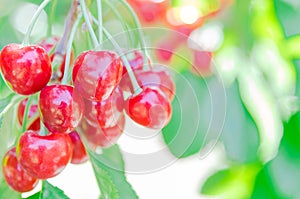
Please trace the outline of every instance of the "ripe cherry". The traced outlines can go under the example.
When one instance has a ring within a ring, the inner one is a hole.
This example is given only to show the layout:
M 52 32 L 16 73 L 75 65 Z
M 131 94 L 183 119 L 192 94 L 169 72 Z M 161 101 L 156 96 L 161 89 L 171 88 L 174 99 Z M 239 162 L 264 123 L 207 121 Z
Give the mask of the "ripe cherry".
M 119 118 L 115 126 L 104 128 L 100 127 L 97 123 L 95 124 L 91 124 L 85 120 L 83 120 L 79 128 L 87 140 L 90 148 L 94 151 L 98 146 L 103 148 L 107 148 L 115 144 L 123 132 L 125 124 L 125 117 L 123 113 Z
M 144 61 L 144 57 L 142 53 L 136 50 L 132 51 L 134 52 L 129 52 L 125 54 L 130 66 L 132 70 L 132 71 L 141 70 L 143 69 Z M 127 71 L 127 70 L 123 62 L 122 61 L 123 65 L 123 72 L 122 76 L 126 75 Z M 150 65 L 150 60 L 148 57 L 148 63 L 146 64 Z
M 72 131 L 72 132 L 68 134 L 72 142 L 73 149 L 71 161 L 72 164 L 80 164 L 85 162 L 88 161 L 87 151 L 86 150 L 81 140 L 80 136 L 76 131 Z
M 108 51 L 86 51 L 77 57 L 74 65 L 72 77 L 75 89 L 85 98 L 89 100 L 97 101 L 101 101 L 107 99 L 111 94 L 118 84 L 121 78 L 122 74 L 122 63 L 119 57 L 115 53 Z
M 38 179 L 35 178 L 31 176 L 25 171 L 22 169 L 17 159 L 16 154 L 16 149 L 15 147 L 6 152 L 6 153 L 3 158 L 2 166 L 2 170 L 4 178 L 8 185 L 14 190 L 18 192 L 26 192 L 30 191 L 34 189 L 38 182 Z
M 105 100 L 98 102 L 87 100 L 85 100 L 85 119 L 90 123 L 98 123 L 99 127 L 106 128 L 110 127 L 115 126 L 121 114 L 123 114 L 123 109 L 124 99 L 123 94 L 119 87 L 117 87 L 113 92 L 110 97 Z
M 167 98 L 159 89 L 155 89 L 146 87 L 139 94 L 130 96 L 125 102 L 125 108 L 126 112 L 131 119 L 137 123 L 148 128 L 159 129 L 163 127 L 170 121 L 172 110 L 171 104 Z
M 135 76 L 140 86 L 140 87 L 144 88 L 147 87 L 158 88 L 167 96 L 170 101 L 172 101 L 174 97 L 176 88 L 174 82 L 170 73 L 168 69 L 162 65 L 156 64 L 154 65 L 153 65 L 151 69 L 147 71 L 141 70 L 136 70 L 135 72 Z M 120 87 L 121 87 L 123 91 L 134 93 L 133 87 L 129 77 L 128 75 L 125 75 L 122 79 L 120 83 Z
M 38 105 L 36 104 L 32 104 L 29 109 L 28 115 L 28 119 L 35 118 L 32 122 L 27 129 L 30 130 L 39 130 L 40 128 L 40 119 L 38 111 Z M 18 116 L 18 120 L 20 125 L 22 126 L 23 122 L 24 114 L 28 99 L 27 98 L 23 100 L 22 100 L 19 105 L 17 110 Z
M 37 92 L 41 90 L 50 81 L 52 71 L 50 58 L 44 48 L 35 45 L 29 46 L 23 46 L 19 44 L 9 44 L 2 49 L 0 60 L 2 73 L 9 86 L 17 93 L 23 95 L 29 95 Z
M 68 133 L 74 130 L 78 125 L 83 115 L 84 109 L 84 101 L 78 93 L 74 91 L 73 87 L 68 85 L 50 85 L 43 88 L 40 94 L 39 103 L 39 107 L 41 114 L 42 120 L 46 127 L 50 132 L 57 133 Z
M 17 148 L 17 157 L 22 168 L 30 175 L 38 179 L 47 179 L 55 176 L 62 172 L 62 171 L 70 161 L 72 153 L 72 144 L 68 134 L 51 133 L 45 136 L 42 136 L 37 133 L 40 131 L 33 131 L 29 130 L 29 131 L 24 132 L 20 138 Z

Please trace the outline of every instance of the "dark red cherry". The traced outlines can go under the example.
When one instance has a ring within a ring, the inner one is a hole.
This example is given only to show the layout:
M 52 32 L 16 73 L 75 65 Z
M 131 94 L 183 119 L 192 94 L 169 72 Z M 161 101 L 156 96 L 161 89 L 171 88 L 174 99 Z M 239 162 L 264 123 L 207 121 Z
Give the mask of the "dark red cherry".
M 85 100 L 85 119 L 90 123 L 96 123 L 103 128 L 107 128 L 110 127 L 115 126 L 121 114 L 123 114 L 123 109 L 124 99 L 123 94 L 119 87 L 117 87 L 113 92 L 111 96 L 105 100 L 98 102 L 87 100 Z
M 89 100 L 97 101 L 101 101 L 107 99 L 111 94 L 118 84 L 121 78 L 122 74 L 122 63 L 118 55 L 113 52 L 107 51 L 87 51 L 78 56 L 76 60 L 74 65 L 72 77 L 74 84 L 75 89 L 85 98 Z
M 125 108 L 126 112 L 131 119 L 137 123 L 141 125 L 149 128 L 158 129 L 162 128 L 169 122 L 171 117 L 172 109 L 170 102 L 167 98 L 163 93 L 163 92 L 158 89 L 154 89 L 149 87 L 145 87 L 142 92 L 136 95 L 130 96 L 125 102 Z
M 49 131 L 55 133 L 68 133 L 74 130 L 78 125 L 83 115 L 84 111 L 84 102 L 81 96 L 74 90 L 72 86 L 66 85 L 50 85 L 43 88 L 40 94 L 39 103 L 39 107 L 41 114 L 41 118 L 44 124 Z
M 39 91 L 46 86 L 50 79 L 52 71 L 50 58 L 44 48 L 35 45 L 29 46 L 23 46 L 19 44 L 9 44 L 2 49 L 0 60 L 2 73 L 9 86 L 17 93 L 23 95 L 29 95 L 35 93 Z
M 95 150 L 98 146 L 102 148 L 107 148 L 115 144 L 123 132 L 125 124 L 125 117 L 123 113 L 119 118 L 116 125 L 108 128 L 102 128 L 97 124 L 99 123 L 93 124 L 91 124 L 85 120 L 83 120 L 79 128 L 85 137 L 88 142 L 89 146 L 92 150 Z
M 29 130 L 24 133 L 20 138 L 17 148 L 17 156 L 20 164 L 23 169 L 30 175 L 38 179 L 47 179 L 55 176 L 62 172 L 71 159 L 72 153 L 72 144 L 68 134 L 64 134 L 52 133 L 45 136 L 38 135 L 39 131 L 33 131 Z
M 88 161 L 87 151 L 86 150 L 81 140 L 80 136 L 76 131 L 72 131 L 72 132 L 68 134 L 72 142 L 73 149 L 71 161 L 72 164 L 80 164 L 85 162 Z
M 35 178 L 31 176 L 25 171 L 22 169 L 17 159 L 16 154 L 16 149 L 15 147 L 11 149 L 4 155 L 2 165 L 2 170 L 4 178 L 8 185 L 14 190 L 18 192 L 26 192 L 30 191 L 34 189 L 38 182 L 38 179 Z
M 32 123 L 30 123 L 27 129 L 30 130 L 39 130 L 40 128 L 40 119 L 38 109 L 38 105 L 36 104 L 32 104 L 29 109 L 28 116 L 28 121 L 32 118 L 37 118 L 33 120 Z M 17 111 L 18 109 L 18 120 L 20 125 L 22 126 L 23 122 L 24 114 L 28 99 L 27 98 L 23 100 L 22 100 L 19 105 Z

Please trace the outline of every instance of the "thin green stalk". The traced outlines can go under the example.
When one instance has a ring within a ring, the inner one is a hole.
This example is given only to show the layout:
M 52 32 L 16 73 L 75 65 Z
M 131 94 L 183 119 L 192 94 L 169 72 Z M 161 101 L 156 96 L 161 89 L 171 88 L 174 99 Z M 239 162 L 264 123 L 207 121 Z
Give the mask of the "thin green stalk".
M 30 109 L 32 98 L 33 100 L 33 95 L 32 95 L 28 98 L 27 102 L 23 117 L 22 126 L 22 132 L 25 132 L 27 127 L 28 114 Z
M 44 136 L 48 134 L 48 131 L 44 125 L 42 121 L 41 120 L 40 127 L 39 135 Z
M 48 18 L 48 24 L 47 31 L 47 35 L 49 38 L 52 34 L 52 28 L 53 20 L 55 12 L 55 9 L 57 4 L 57 0 L 53 0 L 51 8 L 50 14 Z
M 85 19 L 86 24 L 88 28 L 92 39 L 94 44 L 94 47 L 98 47 L 99 45 L 99 43 L 97 39 L 96 35 L 94 31 L 91 23 L 89 19 L 88 13 L 86 7 L 85 1 L 84 0 L 80 0 L 80 3 L 84 19 Z
M 97 0 L 97 4 L 98 16 L 98 36 L 100 44 L 102 44 L 103 40 L 103 36 L 102 29 L 103 25 L 102 12 L 102 0 Z
M 131 82 L 133 86 L 134 92 L 136 94 L 140 93 L 142 90 L 138 83 L 130 65 L 126 57 L 122 51 L 120 47 L 117 42 L 113 39 L 112 35 L 103 27 L 103 31 L 106 36 L 116 49 L 120 56 L 125 66 L 130 78 Z
M 79 25 L 79 23 L 82 17 L 82 16 L 81 12 L 77 17 L 76 21 L 75 21 L 71 31 L 67 46 L 66 57 L 64 72 L 64 75 L 62 80 L 62 84 L 66 84 L 68 81 L 69 68 L 70 62 L 71 57 L 72 45 L 75 35 L 77 29 Z
M 42 11 L 51 0 L 44 0 L 40 5 L 32 18 L 28 27 L 22 43 L 22 45 L 26 46 L 29 45 L 30 36 L 35 24 L 36 24 L 36 22 L 39 16 Z
M 146 46 L 143 38 L 143 34 L 141 30 L 141 25 L 137 16 L 131 6 L 124 0 L 120 0 L 121 3 L 128 9 L 134 20 L 135 25 L 137 28 L 138 33 L 140 42 L 141 42 L 141 46 L 144 56 L 144 61 L 143 70 L 148 70 L 150 69 L 147 63 L 148 62 L 148 58 Z
M 121 24 L 123 28 L 126 32 L 128 36 L 129 43 L 132 44 L 133 44 L 133 40 L 132 36 L 129 31 L 128 25 L 124 22 L 124 20 L 120 14 L 119 13 L 119 12 L 113 4 L 112 3 L 111 4 L 109 0 L 105 0 L 105 3 L 109 6 L 116 17 Z

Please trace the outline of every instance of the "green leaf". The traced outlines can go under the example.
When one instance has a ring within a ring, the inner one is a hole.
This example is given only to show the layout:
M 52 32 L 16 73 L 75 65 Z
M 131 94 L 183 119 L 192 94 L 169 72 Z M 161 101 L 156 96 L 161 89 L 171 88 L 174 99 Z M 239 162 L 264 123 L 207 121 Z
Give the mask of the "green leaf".
M 188 72 L 185 72 L 180 75 L 176 76 L 176 96 L 171 107 L 173 108 L 172 117 L 170 121 L 166 127 L 162 129 L 163 136 L 164 140 L 172 154 L 177 157 L 182 158 L 195 154 L 211 140 L 217 140 L 222 128 L 223 121 L 225 113 L 225 95 L 223 85 L 215 78 L 211 78 L 205 80 Z
M 40 196 L 41 192 L 39 192 L 35 193 L 35 194 L 30 196 L 26 198 L 23 199 L 40 199 Z
M 265 165 L 264 169 L 260 172 L 256 180 L 255 187 L 252 197 L 253 199 L 258 198 L 296 198 L 300 198 L 299 188 L 300 186 L 300 167 L 299 169 L 300 161 L 300 112 L 291 117 L 289 121 L 284 124 L 284 135 L 281 142 L 278 154 L 272 161 Z
M 11 94 L 5 98 L 1 99 L 0 100 L 0 112 L 1 114 L 3 110 L 10 104 L 12 99 L 15 95 L 16 94 Z
M 12 94 L 12 92 L 7 85 L 4 80 L 1 74 L 1 71 L 0 73 L 0 99 L 6 98 L 8 95 Z
M 278 18 L 287 37 L 290 36 L 298 34 L 300 34 L 300 27 L 294 24 L 298 24 L 300 19 L 300 12 L 299 8 L 300 6 L 295 3 L 294 5 L 292 1 L 289 2 L 287 1 L 278 0 L 276 0 L 274 1 L 276 13 Z
M 21 198 L 21 194 L 15 191 L 14 191 L 10 188 L 8 186 L 4 180 L 1 180 L 0 183 L 0 198 L 7 199 L 19 199 Z
M 219 171 L 208 178 L 204 184 L 201 189 L 201 193 L 207 195 L 215 196 L 217 195 L 221 198 L 249 198 L 252 190 L 255 178 L 259 170 L 260 166 L 257 164 L 253 164 L 251 165 L 242 165 L 234 166 L 231 168 Z
M 91 162 L 93 166 L 96 177 L 101 194 L 100 199 L 107 199 L 105 198 L 114 199 L 137 199 L 138 197 L 134 190 L 132 189 L 131 185 L 127 182 L 126 177 L 124 173 L 124 162 L 119 147 L 116 145 L 107 149 L 103 149 L 103 153 L 100 155 L 96 154 L 93 152 L 89 152 Z
M 43 181 L 43 185 L 42 190 L 40 194 L 40 199 L 69 199 L 69 197 L 65 195 L 65 193 L 60 189 L 52 185 L 48 182 L 47 181 Z
M 258 159 L 257 152 L 259 145 L 258 130 L 252 118 L 247 110 L 243 104 L 240 95 L 238 86 L 236 82 L 231 85 L 231 87 L 226 90 L 227 104 L 225 121 L 222 133 L 220 138 L 222 142 L 223 141 L 225 149 L 229 159 L 241 163 L 254 162 Z

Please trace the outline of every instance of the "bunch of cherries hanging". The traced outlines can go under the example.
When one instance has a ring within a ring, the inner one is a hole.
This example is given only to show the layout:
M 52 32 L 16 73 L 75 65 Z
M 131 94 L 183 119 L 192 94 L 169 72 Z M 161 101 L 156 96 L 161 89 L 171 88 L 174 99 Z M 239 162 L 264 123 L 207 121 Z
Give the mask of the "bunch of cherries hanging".
M 29 44 L 29 36 L 38 15 L 50 0 L 45 0 L 40 6 L 29 28 L 22 44 L 8 44 L 1 50 L 0 61 L 1 73 L 7 84 L 17 95 L 17 112 L 18 120 L 22 132 L 16 143 L 5 155 L 3 159 L 2 169 L 5 180 L 12 189 L 19 192 L 26 192 L 32 190 L 36 185 L 39 179 L 43 180 L 56 176 L 65 168 L 68 163 L 78 164 L 88 161 L 88 151 L 92 151 L 98 148 L 106 148 L 115 144 L 123 132 L 125 123 L 125 113 L 138 124 L 148 128 L 161 129 L 169 122 L 172 112 L 171 102 L 174 98 L 175 86 L 170 73 L 168 69 L 159 64 L 153 64 L 145 50 L 122 50 L 112 38 L 108 31 L 102 27 L 103 31 L 114 45 L 117 50 L 93 49 L 81 52 L 73 62 L 72 41 L 83 16 L 88 27 L 92 27 L 88 17 L 84 0 L 73 1 L 73 15 L 70 19 L 78 18 L 72 22 L 72 31 L 69 31 L 66 51 L 60 54 L 56 50 L 57 46 L 66 43 L 61 37 L 50 37 L 33 46 Z M 95 47 L 99 44 L 92 30 L 90 30 L 91 36 L 94 40 Z M 129 6 L 125 1 L 121 1 L 124 5 Z

